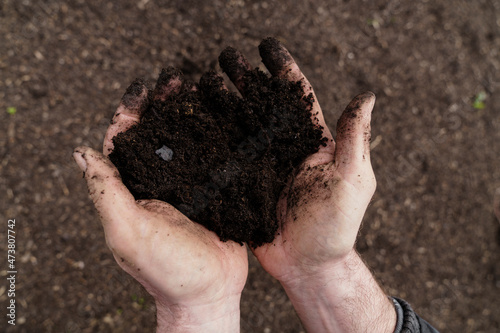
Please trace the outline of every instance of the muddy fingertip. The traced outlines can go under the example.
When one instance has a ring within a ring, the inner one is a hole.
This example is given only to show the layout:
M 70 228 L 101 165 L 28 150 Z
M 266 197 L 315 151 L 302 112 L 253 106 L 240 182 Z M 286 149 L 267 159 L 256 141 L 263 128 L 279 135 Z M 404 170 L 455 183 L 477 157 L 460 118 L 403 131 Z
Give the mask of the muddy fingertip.
M 82 172 L 86 172 L 87 168 L 87 163 L 85 159 L 84 154 L 85 154 L 84 147 L 79 147 L 75 148 L 72 155 L 76 163 Z
M 160 100 L 164 101 L 169 96 L 177 94 L 180 92 L 181 87 L 183 79 L 183 73 L 178 69 L 174 67 L 170 66 L 162 69 L 159 75 L 153 94 L 155 100 Z
M 228 47 L 222 51 L 218 59 L 220 66 L 222 70 L 229 78 L 241 93 L 244 89 L 245 85 L 243 78 L 246 73 L 252 69 L 250 64 L 243 54 L 239 51 L 232 47 Z
M 343 116 L 346 116 L 354 118 L 357 117 L 358 113 L 362 108 L 363 106 L 368 105 L 369 112 L 370 114 L 375 103 L 376 97 L 374 93 L 370 91 L 366 91 L 356 96 L 349 104 L 344 111 Z
M 268 37 L 261 42 L 259 46 L 259 53 L 262 59 L 262 61 L 272 75 L 279 75 L 285 68 L 293 59 L 288 51 L 277 39 L 272 37 Z
M 138 112 L 142 111 L 144 102 L 147 97 L 147 92 L 148 90 L 143 79 L 141 78 L 136 78 L 129 86 L 126 90 L 124 94 L 121 99 L 121 104 L 126 108 L 132 111 L 136 111 Z

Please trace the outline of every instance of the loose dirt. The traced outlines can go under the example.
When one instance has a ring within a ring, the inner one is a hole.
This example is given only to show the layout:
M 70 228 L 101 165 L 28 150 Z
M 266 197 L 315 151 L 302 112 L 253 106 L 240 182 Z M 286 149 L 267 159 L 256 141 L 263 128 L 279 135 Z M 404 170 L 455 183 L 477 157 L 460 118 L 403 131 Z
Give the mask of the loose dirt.
M 273 241 L 277 231 L 276 205 L 290 172 L 309 155 L 315 152 L 326 139 L 322 138 L 322 127 L 314 124 L 310 110 L 313 95 L 305 96 L 300 82 L 294 83 L 275 77 L 271 77 L 257 69 L 245 73 L 243 97 L 224 89 L 222 77 L 211 71 L 203 74 L 197 89 L 193 89 L 193 84 L 185 83 L 179 94 L 168 98 L 165 102 L 151 100 L 150 107 L 145 111 L 140 123 L 114 138 L 114 150 L 109 157 L 119 170 L 125 184 L 137 199 L 156 199 L 168 202 L 193 220 L 216 232 L 223 241 L 248 242 L 256 247 Z M 172 67 L 163 70 L 160 77 L 167 77 L 178 71 Z M 221 67 L 226 68 L 232 66 L 230 58 L 221 57 Z

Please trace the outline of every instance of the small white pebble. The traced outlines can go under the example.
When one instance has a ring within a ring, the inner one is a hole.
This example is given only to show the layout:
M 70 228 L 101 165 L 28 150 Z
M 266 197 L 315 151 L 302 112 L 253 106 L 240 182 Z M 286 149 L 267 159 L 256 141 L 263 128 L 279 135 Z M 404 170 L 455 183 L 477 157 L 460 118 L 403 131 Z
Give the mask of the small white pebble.
M 163 160 L 168 161 L 172 160 L 173 156 L 173 151 L 168 147 L 164 145 L 159 149 L 155 151 L 155 153 L 160 156 Z

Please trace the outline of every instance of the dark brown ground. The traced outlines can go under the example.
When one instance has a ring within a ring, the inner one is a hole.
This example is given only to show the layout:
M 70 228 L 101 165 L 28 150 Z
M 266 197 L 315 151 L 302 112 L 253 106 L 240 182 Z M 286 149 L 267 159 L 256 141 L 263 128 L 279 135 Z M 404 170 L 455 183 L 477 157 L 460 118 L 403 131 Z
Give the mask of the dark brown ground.
M 136 199 L 154 199 L 168 202 L 192 220 L 198 222 L 217 234 L 222 241 L 232 240 L 241 244 L 245 242 L 254 247 L 272 242 L 278 230 L 277 213 L 277 202 L 293 169 L 314 153 L 327 139 L 322 137 L 322 127 L 313 123 L 311 109 L 313 97 L 305 95 L 301 82 L 293 83 L 277 77 L 271 77 L 257 68 L 244 74 L 243 98 L 224 88 L 224 79 L 213 71 L 205 72 L 196 90 L 192 90 L 193 85 L 184 80 L 180 93 L 169 97 L 165 101 L 157 100 L 149 89 L 150 98 L 139 123 L 112 139 L 114 148 L 109 157 L 118 169 L 124 183 Z M 183 76 L 178 70 L 170 67 L 161 71 L 158 82 L 168 82 L 164 77 Z M 229 51 L 235 54 L 234 49 L 228 48 L 221 53 L 221 68 L 229 68 L 224 56 Z M 142 81 L 136 80 L 127 90 L 142 92 Z M 274 39 L 266 39 L 267 43 L 280 44 Z
M 492 213 L 493 194 L 500 185 L 500 55 L 500 5 L 498 1 L 437 0 L 433 1 L 343 1 L 337 0 L 289 1 L 140 1 L 102 2 L 22 1 L 6 0 L 0 6 L 0 213 L 4 228 L 0 228 L 2 242 L 0 303 L 6 307 L 6 223 L 8 218 L 17 218 L 18 326 L 6 329 L 6 317 L 0 320 L 0 332 L 152 332 L 154 327 L 154 303 L 141 287 L 119 269 L 105 245 L 103 234 L 81 175 L 70 156 L 74 147 L 84 144 L 99 148 L 109 121 L 128 83 L 140 75 L 154 81 L 161 68 L 170 65 L 179 67 L 189 76 L 197 80 L 205 69 L 218 67 L 214 60 L 225 45 L 232 45 L 245 53 L 254 66 L 261 64 L 256 47 L 265 36 L 276 36 L 287 45 L 316 90 L 328 124 L 334 131 L 337 118 L 350 99 L 360 91 L 373 90 L 378 98 L 373 119 L 372 158 L 379 185 L 362 227 L 358 248 L 389 294 L 407 299 L 421 315 L 443 332 L 498 332 L 500 328 L 500 264 L 499 225 Z M 242 299 L 242 332 L 299 332 L 303 331 L 283 291 L 250 256 L 250 275 Z M 471 104 L 475 94 L 486 92 L 485 109 L 474 109 Z M 5 111 L 10 105 L 18 109 L 14 116 Z

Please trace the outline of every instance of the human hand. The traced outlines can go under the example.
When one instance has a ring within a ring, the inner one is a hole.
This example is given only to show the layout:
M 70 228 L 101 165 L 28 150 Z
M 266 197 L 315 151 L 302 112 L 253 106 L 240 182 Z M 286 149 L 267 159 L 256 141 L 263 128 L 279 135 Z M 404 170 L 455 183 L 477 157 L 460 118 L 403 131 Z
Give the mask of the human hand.
M 263 41 L 259 47 L 262 59 L 271 74 L 294 82 L 301 81 L 306 95 L 312 94 L 314 101 L 311 107 L 312 121 L 323 128 L 323 134 L 328 140 L 327 146 L 320 146 L 319 151 L 308 157 L 289 179 L 278 203 L 277 217 L 280 228 L 273 242 L 252 250 L 266 271 L 282 283 L 306 329 L 313 332 L 385 332 L 395 329 L 395 310 L 355 251 L 354 245 L 362 219 L 376 187 L 376 183 L 370 160 L 369 142 L 371 113 L 375 102 L 375 95 L 369 92 L 356 96 L 344 111 L 337 124 L 337 136 L 335 142 L 325 123 L 322 112 L 311 85 L 302 73 L 288 51 L 276 40 L 270 38 Z M 245 74 L 251 67 L 242 54 L 233 49 L 228 52 L 237 66 L 223 68 L 240 92 L 245 95 Z
M 286 49 L 274 40 L 268 38 L 259 47 L 262 59 L 271 74 L 292 81 L 301 81 L 306 95 L 313 94 L 314 100 L 311 111 L 315 123 L 323 127 L 323 134 L 328 140 L 327 146 L 320 146 L 319 151 L 308 157 L 288 181 L 288 186 L 283 193 L 278 204 L 278 218 L 280 229 L 273 243 L 266 244 L 253 250 L 263 266 L 268 272 L 280 281 L 294 279 L 303 274 L 312 274 L 326 265 L 341 261 L 352 251 L 361 221 L 375 189 L 376 183 L 370 162 L 369 142 L 370 138 L 370 119 L 375 100 L 374 94 L 368 92 L 357 96 L 348 106 L 339 120 L 336 143 L 324 121 L 322 111 L 312 88 Z M 241 93 L 245 94 L 244 73 L 252 68 L 242 54 L 233 49 L 228 51 L 240 66 L 224 69 Z
M 248 273 L 248 265 L 246 248 L 232 241 L 221 242 L 216 234 L 189 219 L 172 206 L 167 203 L 156 200 L 142 200 L 136 201 L 122 182 L 118 171 L 107 157 L 113 148 L 112 138 L 138 122 L 148 103 L 147 89 L 141 81 L 136 80 L 125 93 L 109 127 L 103 145 L 104 155 L 88 147 L 79 147 L 75 149 L 74 156 L 75 160 L 84 173 L 91 197 L 99 214 L 104 230 L 107 243 L 120 267 L 140 282 L 155 299 L 157 308 L 158 332 L 189 332 L 193 331 L 214 332 L 232 332 L 239 331 L 239 306 L 240 298 Z M 169 96 L 179 93 L 182 83 L 180 73 L 171 70 L 161 73 L 152 98 L 164 100 Z

